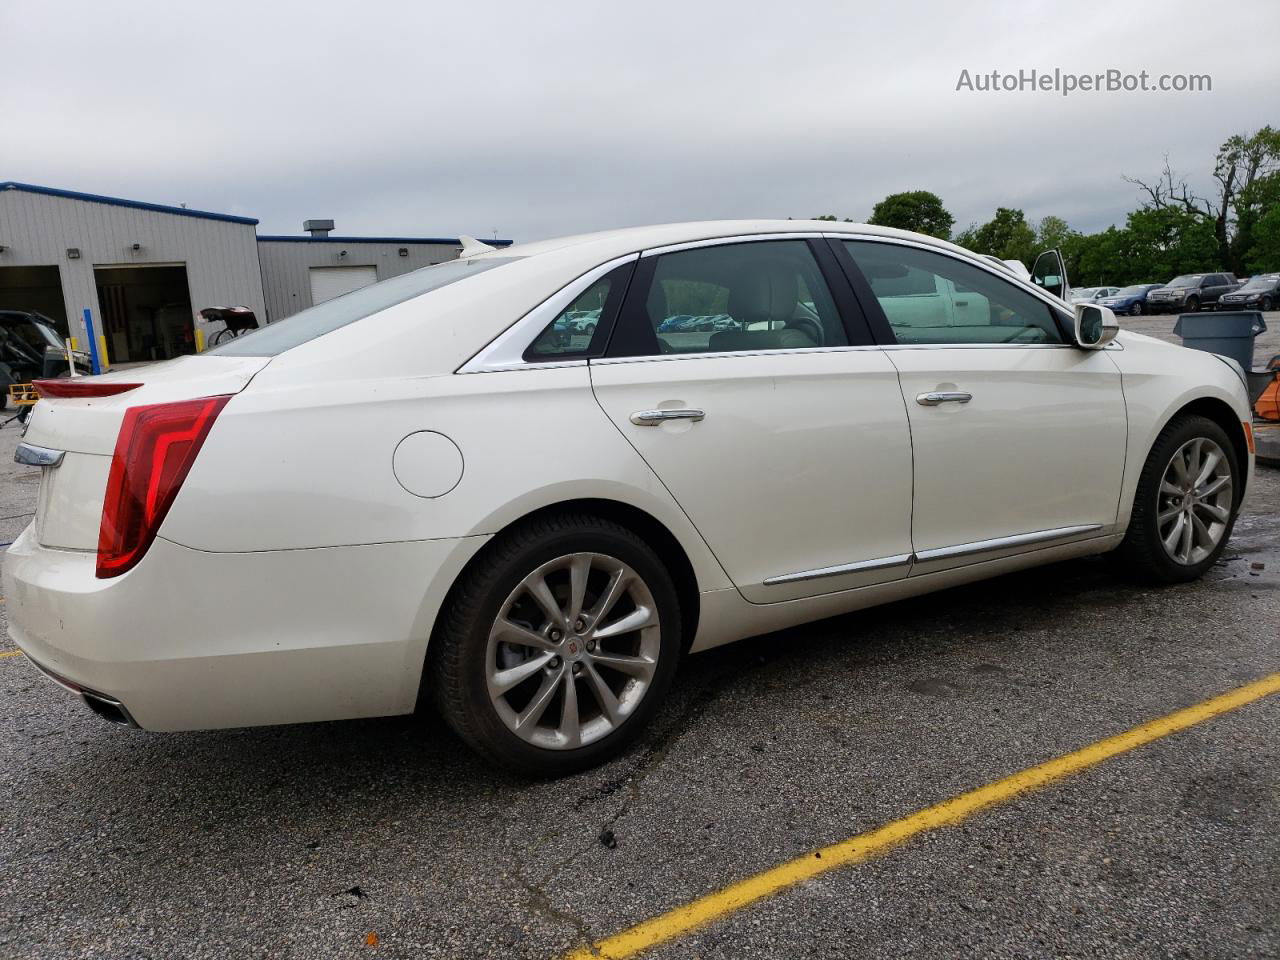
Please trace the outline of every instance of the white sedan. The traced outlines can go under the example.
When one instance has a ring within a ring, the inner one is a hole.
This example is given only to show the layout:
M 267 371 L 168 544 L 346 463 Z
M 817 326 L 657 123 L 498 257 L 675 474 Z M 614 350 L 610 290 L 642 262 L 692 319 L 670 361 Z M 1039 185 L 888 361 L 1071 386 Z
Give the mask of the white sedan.
M 1052 253 L 1029 281 L 1008 267 L 931 237 L 864 225 L 767 221 L 660 225 L 493 250 L 469 243 L 462 258 L 362 288 L 198 356 L 101 377 L 44 382 L 17 459 L 42 469 L 37 517 L 6 553 L 3 578 L 11 635 L 35 666 L 108 718 L 156 732 L 402 714 L 430 701 L 464 740 L 496 763 L 534 775 L 564 774 L 617 753 L 655 713 L 683 655 L 761 633 L 1067 558 L 1117 551 L 1134 574 L 1164 584 L 1199 577 L 1222 552 L 1253 470 L 1250 412 L 1241 373 L 1230 361 L 1118 331 L 1107 308 L 1067 305 L 1062 265 Z M 593 331 L 564 337 L 565 319 L 598 310 Z M 682 314 L 731 318 L 696 330 L 663 323 Z

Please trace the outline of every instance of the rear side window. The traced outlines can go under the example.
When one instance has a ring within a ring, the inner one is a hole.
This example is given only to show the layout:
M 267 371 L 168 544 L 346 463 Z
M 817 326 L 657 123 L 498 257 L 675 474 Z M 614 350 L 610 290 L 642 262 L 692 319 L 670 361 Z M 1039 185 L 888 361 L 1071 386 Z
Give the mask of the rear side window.
M 1036 295 L 960 259 L 909 246 L 865 241 L 847 241 L 843 244 L 868 283 L 899 344 L 970 344 L 1065 343 L 1050 307 Z
M 630 262 L 614 270 L 591 285 L 551 322 L 543 330 L 524 353 L 524 360 L 529 361 L 582 358 L 599 354 L 623 295 L 635 262 Z
M 405 301 L 464 279 L 515 261 L 515 257 L 487 258 L 455 260 L 427 267 L 358 289 L 231 340 L 207 352 L 212 355 L 233 356 L 275 356 L 295 347 Z
M 848 345 L 848 336 L 815 257 L 803 239 L 724 244 L 668 253 L 649 259 L 644 276 L 639 272 L 609 353 L 613 356 L 740 352 Z

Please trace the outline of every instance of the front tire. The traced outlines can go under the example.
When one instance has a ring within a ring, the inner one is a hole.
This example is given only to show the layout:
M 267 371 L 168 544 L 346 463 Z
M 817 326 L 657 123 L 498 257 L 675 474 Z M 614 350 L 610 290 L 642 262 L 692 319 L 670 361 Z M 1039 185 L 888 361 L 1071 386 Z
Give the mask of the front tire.
M 1129 311 L 1130 316 L 1142 316 L 1144 312 L 1143 306 L 1141 302 L 1135 302 L 1131 307 Z
M 646 725 L 670 686 L 683 647 L 678 596 L 668 571 L 653 550 L 632 532 L 612 522 L 585 514 L 565 514 L 531 521 L 497 538 L 450 593 L 429 649 L 426 678 L 435 707 L 464 742 L 497 765 L 527 776 L 558 777 L 593 766 L 620 753 Z
M 1144 581 L 1166 584 L 1186 582 L 1199 578 L 1217 561 L 1232 533 L 1243 478 L 1236 451 L 1221 426 L 1202 416 L 1182 415 L 1170 422 L 1159 435 L 1148 457 L 1140 477 L 1128 530 L 1117 554 Z
M 1186 302 L 1184 312 L 1194 313 L 1199 311 L 1200 307 L 1200 303 L 1199 299 L 1195 297 L 1191 297 Z
M 1274 305 L 1272 299 L 1269 297 L 1264 297 L 1260 303 L 1260 309 L 1264 312 L 1268 312 L 1274 309 Z

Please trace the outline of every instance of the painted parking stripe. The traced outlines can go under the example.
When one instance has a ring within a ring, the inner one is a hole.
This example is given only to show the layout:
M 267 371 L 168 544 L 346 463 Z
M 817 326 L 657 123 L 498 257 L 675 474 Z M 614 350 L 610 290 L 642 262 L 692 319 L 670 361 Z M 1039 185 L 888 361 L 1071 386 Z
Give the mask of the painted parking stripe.
M 680 937 L 757 902 L 814 877 L 877 857 L 919 834 L 954 825 L 979 812 L 1082 771 L 1107 760 L 1280 691 L 1280 673 L 1274 673 L 1262 679 L 988 784 L 841 842 L 827 846 L 733 884 L 568 955 L 567 960 L 587 960 L 600 957 L 621 960 Z
M 12 651 L 8 651 L 0 652 L 0 658 L 12 657 L 21 656 L 22 652 L 19 650 Z

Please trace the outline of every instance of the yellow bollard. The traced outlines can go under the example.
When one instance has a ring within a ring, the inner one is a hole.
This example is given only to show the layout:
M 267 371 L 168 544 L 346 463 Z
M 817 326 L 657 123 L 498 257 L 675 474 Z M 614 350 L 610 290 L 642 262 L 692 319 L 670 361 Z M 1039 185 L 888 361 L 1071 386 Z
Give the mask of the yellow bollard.
M 105 335 L 99 335 L 98 340 L 100 363 L 102 370 L 105 372 L 110 369 L 110 363 L 107 351 L 107 341 Z
M 195 345 L 196 354 L 204 352 L 205 346 L 204 331 L 197 326 L 194 331 Z

